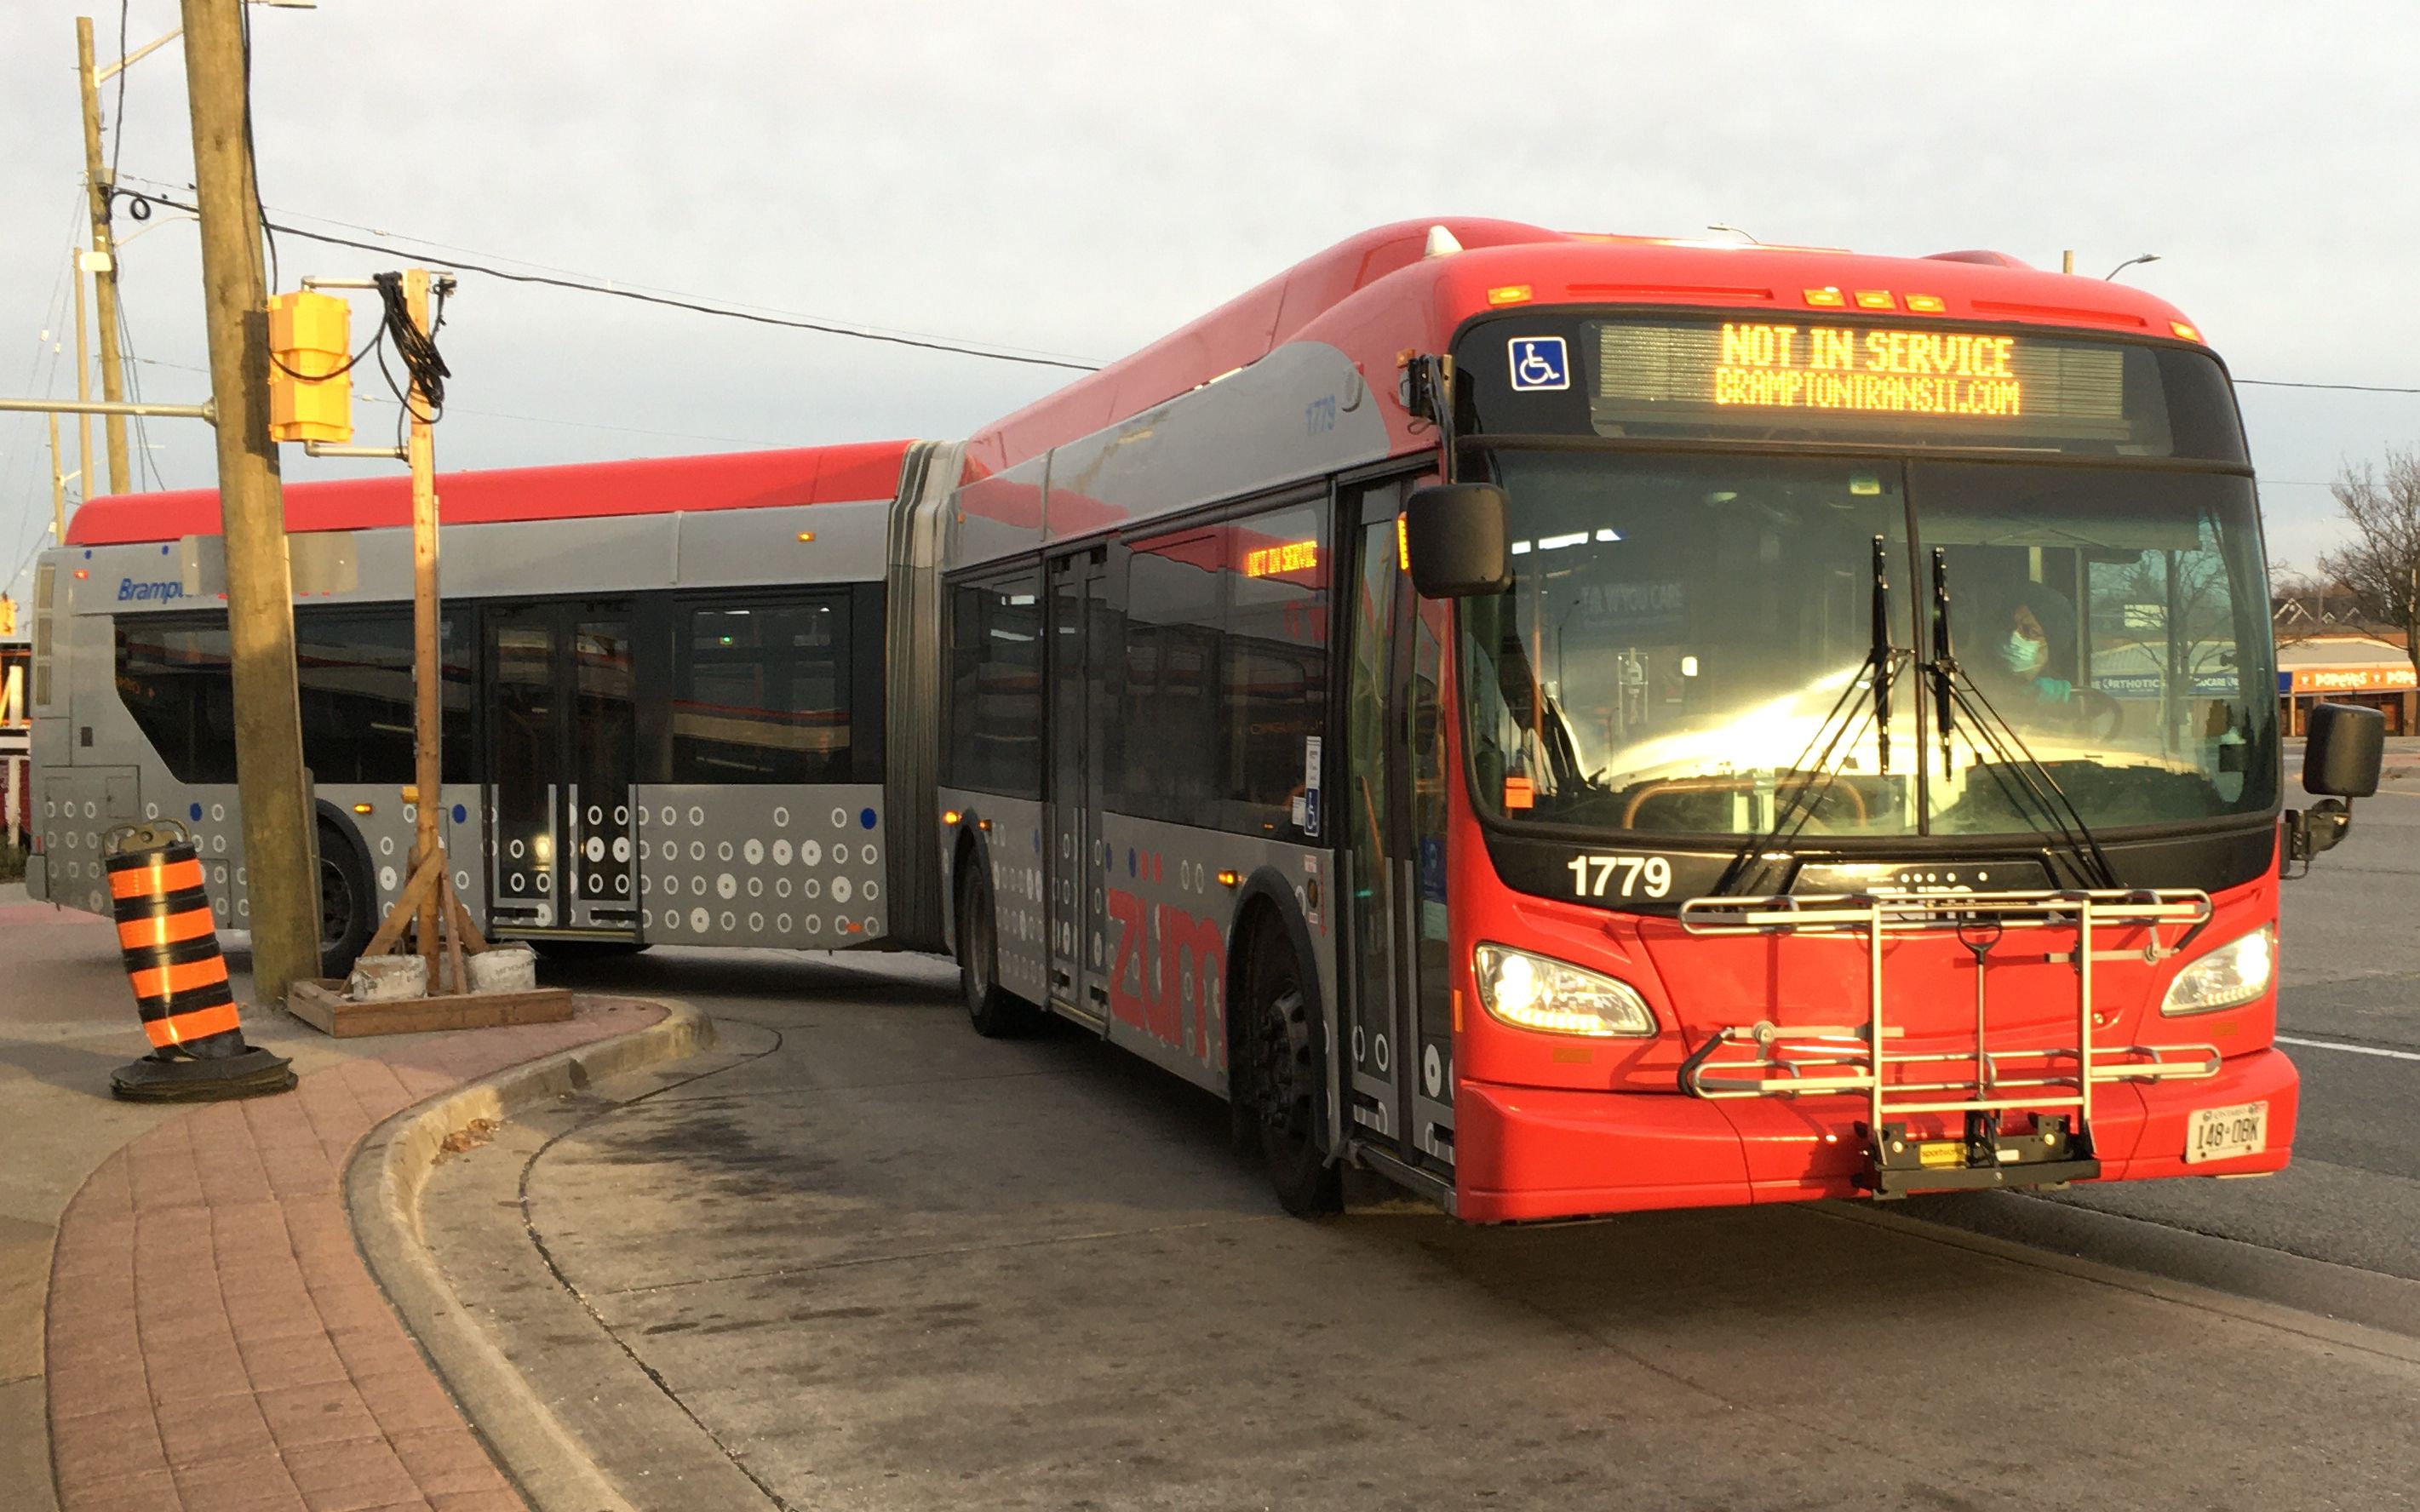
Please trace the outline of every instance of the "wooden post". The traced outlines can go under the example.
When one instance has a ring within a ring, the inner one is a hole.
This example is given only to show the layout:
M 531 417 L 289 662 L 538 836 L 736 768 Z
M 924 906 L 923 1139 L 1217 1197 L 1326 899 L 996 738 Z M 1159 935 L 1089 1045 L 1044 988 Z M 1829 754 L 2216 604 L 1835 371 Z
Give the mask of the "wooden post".
M 304 778 L 291 593 L 277 453 L 268 432 L 270 359 L 259 208 L 249 164 L 245 73 L 239 0 L 181 0 L 201 248 L 205 318 L 216 422 L 215 438 L 223 517 L 233 688 L 233 720 L 252 933 L 255 991 L 260 1004 L 283 1004 L 291 983 L 318 975 L 319 901 L 313 854 L 316 823 Z
M 430 993 L 438 991 L 443 894 L 450 889 L 450 871 L 445 870 L 440 818 L 442 810 L 442 666 L 440 626 L 438 504 L 434 485 L 433 429 L 427 420 L 430 399 L 415 380 L 410 392 L 408 458 L 411 477 L 414 613 L 416 828 L 411 862 L 415 871 L 428 857 L 439 857 L 441 884 L 421 895 L 415 943 L 427 965 Z M 403 274 L 408 316 L 422 332 L 429 331 L 429 275 L 425 269 L 411 268 Z M 468 981 L 459 981 L 456 991 L 468 991 Z
M 85 290 L 85 256 L 80 249 L 72 252 L 73 265 L 75 338 L 74 345 L 77 360 L 76 396 L 80 404 L 90 402 L 90 362 L 87 336 L 87 303 Z M 95 495 L 92 447 L 92 416 L 86 411 L 77 415 L 80 448 L 79 498 L 87 501 Z
M 123 378 L 119 349 L 116 273 L 111 226 L 111 195 L 115 183 L 102 157 L 92 18 L 76 18 L 78 59 L 93 261 L 94 310 L 98 322 L 103 399 L 113 403 L 124 401 Z M 104 417 L 109 491 L 122 494 L 131 487 L 126 417 L 115 414 Z M 85 490 L 88 497 L 93 490 L 88 479 Z
M 53 497 L 53 548 L 63 547 L 66 543 L 65 474 L 61 466 L 57 415 L 54 410 L 48 415 Z

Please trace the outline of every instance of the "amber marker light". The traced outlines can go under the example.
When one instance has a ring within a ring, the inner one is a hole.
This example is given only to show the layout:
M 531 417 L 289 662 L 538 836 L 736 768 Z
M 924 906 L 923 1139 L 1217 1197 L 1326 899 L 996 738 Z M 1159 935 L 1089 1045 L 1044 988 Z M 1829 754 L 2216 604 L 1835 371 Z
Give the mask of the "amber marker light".
M 942 821 L 945 825 L 954 826 L 961 822 L 963 815 L 959 810 L 945 810 L 942 816 Z
M 1496 287 L 1488 290 L 1486 297 L 1490 306 L 1500 306 L 1527 302 L 1533 299 L 1533 285 L 1522 284 Z
M 2199 342 L 2202 338 L 2196 328 L 2186 322 L 2172 319 L 2170 325 L 2172 332 L 2177 337 L 2186 340 Z
M 1910 294 L 1905 296 L 1906 306 L 1910 311 L 1917 313 L 1937 314 L 1946 313 L 1946 303 L 1942 297 L 1925 294 Z
M 1842 307 L 1846 302 L 1842 292 L 1837 287 L 1828 286 L 1821 288 L 1808 288 L 1804 291 L 1805 301 L 1810 306 L 1824 307 Z
M 811 543 L 816 538 L 814 531 L 801 531 L 797 533 L 797 540 L 800 543 Z
M 371 815 L 375 812 L 374 805 L 365 802 L 352 804 L 352 811 L 360 815 Z
M 1893 293 L 1884 290 L 1858 290 L 1854 297 L 1857 307 L 1869 310 L 1891 310 L 1896 307 Z
M 1396 520 L 1396 538 L 1399 570 L 1408 573 L 1410 564 L 1409 561 L 1407 525 L 1407 515 L 1399 514 Z
M 1242 878 L 1241 872 L 1232 870 L 1221 870 L 1217 874 L 1217 878 L 1221 886 L 1232 888 L 1239 885 Z
M 78 568 L 74 570 L 74 576 L 77 580 L 87 580 L 89 575 L 87 569 Z

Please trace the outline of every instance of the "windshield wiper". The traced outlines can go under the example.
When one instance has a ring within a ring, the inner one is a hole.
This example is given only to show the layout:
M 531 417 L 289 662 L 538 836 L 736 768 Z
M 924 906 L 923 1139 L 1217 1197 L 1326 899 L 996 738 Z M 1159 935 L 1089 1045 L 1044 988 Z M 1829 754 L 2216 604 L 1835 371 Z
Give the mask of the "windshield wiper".
M 1963 710 L 1974 741 L 1994 759 L 1978 764 L 1989 770 L 2016 808 L 2021 789 L 2057 834 L 2079 872 L 2096 887 L 2114 889 L 2119 885 L 2114 869 L 2083 818 L 2048 766 L 2037 758 L 2012 725 L 1998 713 L 1979 685 L 1958 663 L 1953 649 L 1945 548 L 1932 549 L 1933 656 L 1921 668 L 1932 682 L 1945 776 L 1952 770 L 1954 714 Z
M 1869 653 L 1788 771 L 1800 779 L 1764 832 L 1746 840 L 1712 890 L 1721 896 L 1762 874 L 1757 864 L 1770 847 L 1793 841 L 1838 779 L 1840 763 L 1855 750 L 1856 740 L 1869 723 L 1877 733 L 1878 772 L 1888 774 L 1891 695 L 1899 667 L 1915 654 L 1893 645 L 1889 623 L 1886 538 L 1880 533 L 1873 537 L 1871 565 L 1871 628 Z M 1861 718 L 1854 714 L 1855 695 L 1870 683 L 1873 703 Z

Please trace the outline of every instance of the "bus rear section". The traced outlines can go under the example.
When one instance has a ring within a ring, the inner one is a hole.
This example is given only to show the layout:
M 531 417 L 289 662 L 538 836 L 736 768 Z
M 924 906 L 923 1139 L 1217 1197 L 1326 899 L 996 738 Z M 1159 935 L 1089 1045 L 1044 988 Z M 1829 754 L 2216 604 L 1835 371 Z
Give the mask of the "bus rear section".
M 894 846 L 885 753 L 890 677 L 892 534 L 904 492 L 922 486 L 928 444 L 893 443 L 445 475 L 442 497 L 443 822 L 458 890 L 489 933 L 564 952 L 628 951 L 661 943 L 830 948 L 912 943 L 932 925 L 914 870 L 929 848 Z M 35 682 L 39 893 L 73 907 L 106 910 L 100 848 L 113 825 L 172 818 L 193 829 L 219 925 L 245 929 L 250 912 L 232 732 L 233 685 L 214 494 L 95 500 L 42 564 L 50 653 Z M 305 761 L 314 781 L 324 953 L 334 968 L 349 960 L 399 894 L 409 872 L 413 726 L 408 488 L 400 478 L 290 486 L 287 491 Z M 915 803 L 908 829 L 931 821 Z

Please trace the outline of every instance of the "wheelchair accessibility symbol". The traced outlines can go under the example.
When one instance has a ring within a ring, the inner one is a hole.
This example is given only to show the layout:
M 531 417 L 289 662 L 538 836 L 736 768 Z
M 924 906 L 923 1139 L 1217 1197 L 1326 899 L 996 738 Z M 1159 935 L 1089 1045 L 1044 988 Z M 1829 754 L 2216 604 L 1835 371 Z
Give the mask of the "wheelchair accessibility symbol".
M 1517 392 L 1565 390 L 1571 386 L 1565 340 L 1559 336 L 1512 338 L 1509 343 L 1512 386 Z

